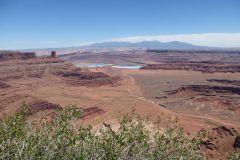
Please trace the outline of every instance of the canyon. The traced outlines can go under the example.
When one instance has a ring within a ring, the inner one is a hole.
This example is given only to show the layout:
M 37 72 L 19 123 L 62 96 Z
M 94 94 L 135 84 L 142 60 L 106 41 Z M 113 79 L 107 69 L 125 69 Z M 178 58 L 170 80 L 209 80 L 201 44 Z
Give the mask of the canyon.
M 189 51 L 167 50 L 120 49 L 118 50 L 91 50 L 81 51 L 60 55 L 55 52 L 42 56 L 38 56 L 34 53 L 30 53 L 10 51 L 1 51 L 0 62 L 0 118 L 10 115 L 12 115 L 20 110 L 20 106 L 24 104 L 28 107 L 29 113 L 29 120 L 39 122 L 45 117 L 51 118 L 57 110 L 61 110 L 68 106 L 74 105 L 82 109 L 82 118 L 75 121 L 75 125 L 82 125 L 87 126 L 91 124 L 96 131 L 104 123 L 108 124 L 115 128 L 119 126 L 118 119 L 128 113 L 136 112 L 143 118 L 148 118 L 152 123 L 159 122 L 160 126 L 164 128 L 173 125 L 177 125 L 184 128 L 185 134 L 195 135 L 201 132 L 207 132 L 209 136 L 205 138 L 202 149 L 209 159 L 223 158 L 227 158 L 228 154 L 234 151 L 238 145 L 238 138 L 240 131 L 240 89 L 239 85 L 240 79 L 240 61 L 239 52 L 235 51 L 214 51 Z M 114 64 L 112 65 L 107 65 L 87 67 L 92 64 Z M 112 67 L 115 66 L 143 66 L 139 69 L 136 67 Z

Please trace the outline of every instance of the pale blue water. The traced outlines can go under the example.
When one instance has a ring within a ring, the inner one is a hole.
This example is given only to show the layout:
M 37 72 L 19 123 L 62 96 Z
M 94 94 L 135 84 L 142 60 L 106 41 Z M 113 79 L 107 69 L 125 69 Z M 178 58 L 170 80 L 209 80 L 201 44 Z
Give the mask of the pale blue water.
M 143 66 L 127 66 L 119 65 L 115 65 L 111 67 L 116 68 L 120 68 L 133 69 L 139 69 Z
M 96 64 L 76 64 L 77 67 L 83 67 L 90 68 L 101 67 L 112 66 L 112 64 L 108 64 L 98 63 Z
M 100 63 L 97 63 L 93 64 L 76 64 L 77 67 L 84 67 L 89 68 L 102 67 L 111 66 L 109 67 L 124 69 L 138 69 L 142 67 L 143 66 L 135 65 L 136 66 L 132 65 L 118 65 L 108 64 Z

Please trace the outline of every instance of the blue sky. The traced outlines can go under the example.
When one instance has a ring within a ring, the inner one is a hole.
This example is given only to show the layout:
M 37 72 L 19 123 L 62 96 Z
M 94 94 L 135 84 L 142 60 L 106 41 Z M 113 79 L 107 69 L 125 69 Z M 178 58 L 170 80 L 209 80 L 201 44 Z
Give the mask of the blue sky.
M 175 40 L 177 35 L 184 36 L 176 39 L 188 42 L 202 45 L 203 40 L 205 45 L 213 46 L 240 47 L 240 0 L 0 0 L 0 49 L 14 49 L 59 47 L 85 45 L 89 43 L 113 40 L 120 40 L 127 41 L 130 39 L 134 41 L 147 39 L 154 40 L 162 40 L 161 36 L 166 36 L 171 37 L 163 40 Z M 194 35 L 195 41 L 191 41 L 191 35 Z M 197 36 L 203 36 L 202 43 Z M 213 37 L 207 37 L 213 33 Z M 186 40 L 186 36 L 189 36 Z

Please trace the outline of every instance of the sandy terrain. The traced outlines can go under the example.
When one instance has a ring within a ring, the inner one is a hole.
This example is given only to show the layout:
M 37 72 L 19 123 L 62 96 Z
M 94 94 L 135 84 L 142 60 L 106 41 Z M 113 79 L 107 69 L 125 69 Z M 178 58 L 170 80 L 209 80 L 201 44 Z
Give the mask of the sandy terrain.
M 77 79 L 68 75 L 65 77 L 54 73 L 61 71 L 65 72 L 69 69 L 76 74 L 76 70 L 77 68 L 66 62 L 61 63 L 51 63 L 35 64 L 33 63 L 29 64 L 23 63 L 12 65 L 12 63 L 1 68 L 1 82 L 4 84 L 0 91 L 1 96 L 0 99 L 1 116 L 15 113 L 19 108 L 22 102 L 24 101 L 29 104 L 31 104 L 36 101 L 41 100 L 64 107 L 72 104 L 76 104 L 79 107 L 83 108 L 96 107 L 104 111 L 99 114 L 85 118 L 84 123 L 93 125 L 98 124 L 104 121 L 116 121 L 119 117 L 135 108 L 137 112 L 146 117 L 148 116 L 155 120 L 164 112 L 169 113 L 166 109 L 160 107 L 152 102 L 147 100 L 141 96 L 141 93 L 133 78 L 127 76 L 123 73 L 119 71 L 113 74 L 113 69 L 104 69 L 105 72 L 112 77 L 119 75 L 121 78 L 120 82 L 113 84 L 115 80 L 107 77 L 103 78 L 94 77 L 93 75 L 99 76 L 99 71 L 101 70 L 92 69 L 91 72 L 87 69 L 80 71 L 82 80 Z M 38 114 L 35 118 L 37 118 L 42 114 Z M 106 80 L 112 83 L 105 83 Z M 8 88 L 3 86 L 8 85 Z M 164 120 L 168 118 L 161 118 Z
M 57 109 L 61 109 L 72 104 L 83 109 L 83 118 L 76 121 L 75 125 L 91 125 L 96 129 L 104 122 L 108 123 L 115 129 L 118 125 L 118 119 L 127 113 L 131 113 L 134 109 L 141 117 L 146 118 L 153 122 L 160 121 L 160 126 L 165 127 L 176 124 L 183 127 L 187 134 L 195 134 L 203 129 L 209 131 L 214 138 L 206 140 L 205 146 L 205 152 L 208 157 L 213 158 L 224 156 L 229 152 L 233 151 L 232 145 L 235 137 L 239 134 L 240 128 L 240 91 L 239 87 L 240 81 L 240 73 L 219 72 L 211 73 L 204 73 L 200 71 L 158 69 L 124 69 L 109 67 L 79 68 L 72 64 L 84 63 L 84 57 L 87 58 L 85 63 L 105 63 L 110 62 L 112 63 L 119 62 L 115 65 L 135 65 L 153 63 L 155 54 L 146 56 L 142 61 L 137 52 L 134 54 L 127 53 L 118 60 L 119 54 L 115 53 L 109 56 L 109 61 L 102 62 L 101 58 L 108 57 L 106 53 L 100 55 L 94 60 L 95 53 L 88 57 L 86 52 L 77 59 L 75 54 L 71 55 L 62 59 L 56 58 L 40 58 L 20 59 L 0 61 L 0 117 L 13 114 L 19 110 L 21 103 L 26 102 L 29 106 L 31 111 L 30 120 L 41 120 L 44 115 L 52 115 Z M 232 63 L 231 59 L 225 55 L 221 55 L 228 63 Z M 172 55 L 167 54 L 161 57 L 170 60 Z M 185 57 L 177 56 L 177 59 Z M 131 55 L 133 59 L 128 58 Z M 70 61 L 73 57 L 74 61 Z M 124 62 L 127 58 L 128 62 Z M 208 57 L 207 60 L 212 59 Z
M 191 116 L 206 117 L 211 117 L 214 119 L 238 126 L 240 125 L 239 116 L 240 116 L 239 111 L 239 93 L 235 94 L 228 93 L 224 93 L 224 98 L 222 94 L 213 91 L 209 99 L 209 95 L 203 95 L 203 93 L 196 93 L 192 90 L 185 89 L 184 91 L 173 94 L 168 93 L 177 89 L 182 86 L 203 85 L 199 87 L 206 85 L 212 86 L 222 86 L 224 85 L 214 82 L 209 82 L 205 80 L 210 79 L 221 79 L 236 80 L 240 80 L 240 74 L 238 73 L 234 74 L 230 73 L 222 73 L 208 74 L 199 72 L 189 71 L 168 71 L 164 70 L 152 71 L 139 71 L 139 70 L 131 73 L 136 79 L 141 88 L 146 99 L 151 99 L 156 103 L 165 107 L 177 113 Z M 221 105 L 220 102 L 225 101 L 236 101 L 236 110 L 227 109 L 231 104 L 228 106 Z M 226 86 L 231 86 L 231 84 Z

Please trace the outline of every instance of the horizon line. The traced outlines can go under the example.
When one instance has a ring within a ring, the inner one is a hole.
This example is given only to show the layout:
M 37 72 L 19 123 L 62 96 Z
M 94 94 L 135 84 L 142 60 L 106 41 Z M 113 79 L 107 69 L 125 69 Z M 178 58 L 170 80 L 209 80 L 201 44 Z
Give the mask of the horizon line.
M 166 34 L 156 35 L 134 36 L 129 36 L 120 38 L 116 38 L 91 42 L 80 43 L 76 42 L 74 44 L 55 41 L 51 40 L 40 41 L 18 42 L 14 42 L 15 44 L 17 43 L 32 44 L 38 45 L 36 44 L 45 44 L 45 46 L 41 47 L 25 48 L 27 47 L 19 47 L 19 49 L 17 49 L 14 47 L 11 49 L 10 48 L 2 49 L 0 50 L 22 50 L 46 49 L 69 48 L 80 47 L 84 47 L 97 43 L 118 42 L 123 42 L 136 43 L 146 41 L 158 41 L 163 43 L 176 41 L 190 44 L 195 45 L 207 47 L 224 48 L 240 48 L 240 32 L 230 33 L 223 33 L 225 32 L 217 33 L 212 33 L 208 32 L 210 33 L 203 33 L 181 34 Z M 61 46 L 57 45 L 59 44 L 64 44 Z

